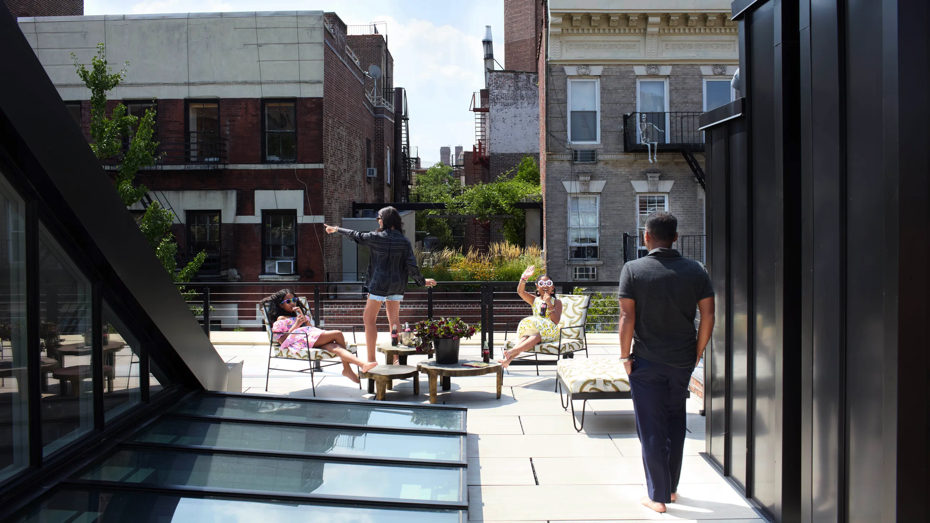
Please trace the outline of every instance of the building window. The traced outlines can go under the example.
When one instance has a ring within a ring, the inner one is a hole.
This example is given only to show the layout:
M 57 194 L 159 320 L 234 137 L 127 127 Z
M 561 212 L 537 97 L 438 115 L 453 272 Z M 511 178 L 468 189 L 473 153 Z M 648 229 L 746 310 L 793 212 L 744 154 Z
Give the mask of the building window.
M 297 237 L 296 230 L 297 220 L 296 211 L 285 211 L 263 212 L 263 231 L 262 242 L 263 266 L 265 274 L 296 274 L 296 251 Z
M 128 101 L 124 102 L 127 110 L 127 115 L 139 118 L 135 123 L 131 125 L 128 133 L 124 138 L 124 148 L 128 151 L 129 145 L 142 118 L 144 117 L 147 110 L 157 111 L 156 102 L 152 100 L 144 101 Z M 153 131 L 152 140 L 157 140 L 157 121 L 153 123 Z
M 73 102 L 65 102 L 66 107 L 69 113 L 77 124 L 79 128 L 83 129 L 82 124 L 82 105 L 80 101 Z
M 219 102 L 198 102 L 188 101 L 188 127 L 189 161 L 194 162 L 218 162 L 220 158 L 219 119 Z
M 668 82 L 664 79 L 643 79 L 637 81 L 637 110 L 639 114 L 637 120 L 637 142 L 642 142 L 642 133 L 646 130 L 646 137 L 648 142 L 669 143 L 669 112 Z
M 202 251 L 206 251 L 210 255 L 214 255 L 219 253 L 221 249 L 220 231 L 221 215 L 219 211 L 187 211 L 188 244 L 192 257 Z
M 569 259 L 598 259 L 599 227 L 599 195 L 571 195 L 569 199 Z
M 297 154 L 296 111 L 296 104 L 292 101 L 265 101 L 264 106 L 264 118 L 263 122 L 265 155 L 265 162 L 295 162 Z
M 389 186 L 391 183 L 391 151 L 390 147 L 387 147 L 385 157 L 385 176 L 386 182 Z
M 597 267 L 591 266 L 581 266 L 579 267 L 572 267 L 572 279 L 575 281 L 597 281 Z
M 648 251 L 644 242 L 644 234 L 646 221 L 651 214 L 660 211 L 668 211 L 668 199 L 667 195 L 642 194 L 637 196 L 637 213 L 638 235 L 637 243 L 639 252 L 638 257 L 644 256 Z
M 704 113 L 727 104 L 733 101 L 735 93 L 731 86 L 731 81 L 728 79 L 704 79 Z
M 568 125 L 569 135 L 569 142 L 576 143 L 600 143 L 599 128 L 599 81 L 595 79 L 579 79 L 577 80 L 569 80 L 568 89 L 569 111 L 569 121 Z

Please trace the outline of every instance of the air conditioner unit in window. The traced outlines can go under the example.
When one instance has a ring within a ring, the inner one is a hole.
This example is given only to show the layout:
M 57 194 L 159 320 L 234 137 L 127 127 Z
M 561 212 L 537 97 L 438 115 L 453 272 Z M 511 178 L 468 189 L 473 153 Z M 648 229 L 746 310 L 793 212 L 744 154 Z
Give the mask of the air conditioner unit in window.
M 574 149 L 576 150 L 572 150 L 572 161 L 575 163 L 597 163 L 597 150 L 592 149 L 588 149 L 580 150 Z
M 369 178 L 376 178 L 377 176 L 377 168 L 367 168 L 366 171 L 366 177 Z
M 281 275 L 287 275 L 294 274 L 294 260 L 280 260 L 276 261 L 275 268 L 276 274 Z

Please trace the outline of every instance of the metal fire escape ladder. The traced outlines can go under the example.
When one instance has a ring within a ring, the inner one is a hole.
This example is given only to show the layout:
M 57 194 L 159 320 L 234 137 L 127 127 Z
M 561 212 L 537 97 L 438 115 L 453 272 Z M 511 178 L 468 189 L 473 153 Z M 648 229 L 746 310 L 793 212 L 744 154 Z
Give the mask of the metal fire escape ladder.
M 696 179 L 703 189 L 706 190 L 705 174 L 700 164 L 696 159 L 692 152 L 688 149 L 682 150 L 682 154 L 693 173 Z
M 401 121 L 401 142 L 403 159 L 401 167 L 401 193 L 399 196 L 401 202 L 410 202 L 410 197 L 411 175 L 415 160 L 411 155 L 409 131 L 409 117 L 406 93 L 406 90 L 402 90 L 402 99 L 399 100 L 401 109 L 400 113 Z M 395 109 L 397 106 L 398 100 L 395 100 Z
M 475 144 L 473 147 L 473 163 L 477 164 L 481 162 L 485 167 L 489 166 L 489 159 L 487 129 L 487 125 L 489 109 L 488 107 L 481 107 L 479 93 L 473 93 L 469 111 L 475 112 Z

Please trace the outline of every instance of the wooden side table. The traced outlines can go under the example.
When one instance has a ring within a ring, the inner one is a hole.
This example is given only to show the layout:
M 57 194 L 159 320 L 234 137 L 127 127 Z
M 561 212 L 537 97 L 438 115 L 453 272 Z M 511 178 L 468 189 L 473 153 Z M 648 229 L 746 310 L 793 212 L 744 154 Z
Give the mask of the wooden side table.
M 461 361 L 457 364 L 438 364 L 434 361 L 427 361 L 419 364 L 417 368 L 421 372 L 427 374 L 430 394 L 430 403 L 437 403 L 438 381 L 442 378 L 444 391 L 451 390 L 451 377 L 461 377 L 487 375 L 493 373 L 497 373 L 497 384 L 496 388 L 497 400 L 501 398 L 503 379 L 503 366 L 499 363 L 493 362 L 480 367 L 471 367 L 462 365 L 466 363 L 481 364 L 477 361 Z
M 72 395 L 76 397 L 80 395 L 80 385 L 81 381 L 92 378 L 92 369 L 91 365 L 76 365 L 55 370 L 52 374 L 53 377 L 60 380 L 60 394 L 63 395 L 64 383 L 69 381 Z M 112 367 L 107 365 L 103 365 L 103 372 L 105 376 L 112 372 Z M 112 381 L 108 381 L 108 392 L 112 392 Z
M 413 378 L 413 389 L 415 395 L 419 395 L 419 371 L 415 367 L 404 365 L 378 365 L 366 373 L 360 373 L 361 379 L 370 379 L 369 383 L 374 382 L 376 387 L 375 400 L 382 401 L 385 399 L 386 391 L 392 388 L 392 381 L 395 379 Z
M 408 356 L 420 354 L 424 354 L 430 356 L 435 352 L 432 346 L 427 352 L 417 352 L 415 348 L 401 345 L 396 346 L 386 345 L 378 345 L 377 351 L 385 355 L 386 365 L 392 365 L 396 355 L 398 357 L 400 365 L 406 366 Z M 375 394 L 375 382 L 369 379 L 368 386 L 368 394 Z M 387 390 L 391 390 L 390 385 Z

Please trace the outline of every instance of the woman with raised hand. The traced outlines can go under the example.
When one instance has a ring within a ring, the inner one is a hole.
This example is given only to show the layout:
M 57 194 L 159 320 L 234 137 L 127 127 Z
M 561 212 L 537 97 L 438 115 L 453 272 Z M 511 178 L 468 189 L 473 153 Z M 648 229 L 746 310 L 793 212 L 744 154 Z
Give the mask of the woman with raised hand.
M 326 232 L 330 234 L 337 232 L 347 236 L 354 241 L 369 248 L 370 258 L 366 279 L 366 283 L 369 293 L 363 317 L 364 321 L 368 360 L 372 362 L 376 361 L 377 328 L 376 323 L 383 302 L 384 303 L 390 326 L 400 330 L 400 305 L 406 289 L 408 278 L 412 278 L 417 285 L 431 287 L 436 285 L 435 280 L 422 277 L 419 270 L 412 245 L 404 234 L 402 218 L 394 207 L 385 207 L 378 212 L 379 229 L 373 232 L 361 232 L 329 225 L 325 225 Z
M 536 279 L 536 295 L 526 292 L 525 287 L 528 280 L 535 272 L 535 266 L 529 266 L 521 276 L 517 291 L 519 296 L 533 307 L 533 315 L 525 318 L 519 323 L 517 331 L 517 343 L 512 349 L 503 351 L 504 358 L 499 361 L 504 368 L 508 367 L 515 357 L 541 343 L 550 343 L 558 340 L 558 324 L 560 320 L 562 311 L 562 302 L 554 297 L 554 282 L 544 273 Z
M 272 328 L 275 338 L 280 344 L 281 350 L 288 350 L 295 354 L 299 354 L 303 350 L 308 350 L 310 347 L 324 349 L 337 355 L 342 361 L 344 368 L 342 374 L 354 382 L 359 383 L 359 376 L 351 370 L 350 363 L 358 366 L 361 372 L 369 372 L 377 363 L 366 363 L 358 358 L 346 349 L 346 342 L 343 333 L 337 330 L 327 331 L 314 327 L 311 323 L 309 317 L 301 310 L 299 301 L 290 289 L 283 289 L 262 300 L 263 305 L 270 304 L 271 318 L 276 318 Z

